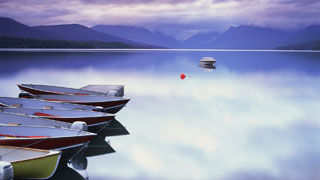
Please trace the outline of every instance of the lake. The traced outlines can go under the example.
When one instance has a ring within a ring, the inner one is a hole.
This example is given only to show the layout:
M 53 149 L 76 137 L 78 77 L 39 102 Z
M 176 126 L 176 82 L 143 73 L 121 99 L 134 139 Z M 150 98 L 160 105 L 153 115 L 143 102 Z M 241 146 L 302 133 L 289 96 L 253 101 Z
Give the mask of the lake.
M 1 69 L 0 74 L 1 96 L 17 96 L 20 91 L 15 85 L 19 83 L 47 84 L 79 88 L 88 84 L 125 84 L 125 96 L 132 99 L 117 115 L 117 119 L 130 131 L 131 135 L 106 138 L 117 152 L 89 158 L 87 172 L 79 170 L 80 174 L 93 180 L 110 179 L 124 180 L 139 179 L 198 179 L 237 180 L 260 179 L 320 179 L 320 52 L 242 51 L 183 51 L 161 50 L 114 50 L 88 51 L 74 50 L 65 52 L 61 51 L 0 52 Z M 199 67 L 198 62 L 204 56 L 214 57 L 217 61 L 216 69 L 210 70 Z M 184 80 L 179 79 L 182 72 L 187 76 Z

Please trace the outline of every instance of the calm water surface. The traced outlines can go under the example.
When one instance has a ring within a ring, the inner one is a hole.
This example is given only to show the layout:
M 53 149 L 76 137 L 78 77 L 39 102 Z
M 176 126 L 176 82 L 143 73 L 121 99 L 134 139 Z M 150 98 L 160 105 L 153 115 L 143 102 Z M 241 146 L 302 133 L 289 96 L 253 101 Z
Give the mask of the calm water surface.
M 30 83 L 58 85 L 72 87 L 81 87 L 87 84 L 125 84 L 125 96 L 132 99 L 124 109 L 117 114 L 117 119 L 130 130 L 131 135 L 108 138 L 116 153 L 89 158 L 87 172 L 90 179 L 126 179 L 215 179 L 219 180 L 276 179 L 320 179 L 320 53 L 288 52 L 224 52 L 148 51 L 107 51 L 103 52 L 0 52 L 0 72 L 1 96 L 17 96 L 19 92 L 16 83 Z M 216 69 L 211 71 L 200 68 L 197 63 L 203 56 L 212 56 L 217 60 Z M 181 73 L 187 74 L 187 78 L 183 80 L 179 79 Z M 85 177 L 85 171 L 79 171 Z

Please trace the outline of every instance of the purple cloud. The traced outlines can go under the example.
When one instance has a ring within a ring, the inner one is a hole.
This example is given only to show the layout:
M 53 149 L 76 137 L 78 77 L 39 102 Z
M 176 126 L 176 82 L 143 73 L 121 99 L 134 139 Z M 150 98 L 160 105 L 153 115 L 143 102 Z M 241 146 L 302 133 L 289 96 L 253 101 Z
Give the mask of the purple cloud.
M 0 0 L 0 16 L 4 16 L 14 18 L 24 23 L 31 25 L 49 24 L 70 23 L 78 23 L 90 26 L 97 24 L 108 24 L 133 25 L 153 28 L 176 25 L 177 26 L 190 26 L 189 30 L 200 29 L 208 29 L 216 27 L 221 31 L 232 25 L 249 24 L 263 26 L 285 29 L 303 27 L 320 22 L 320 14 L 318 10 L 320 7 L 320 2 L 315 0 L 300 1 L 296 0 L 273 0 L 266 2 L 251 0 L 215 0 L 211 1 L 171 0 L 159 1 L 153 0 L 149 1 L 145 0 L 98 0 L 66 1 L 52 0 L 44 1 L 28 0 L 24 1 L 10 0 Z

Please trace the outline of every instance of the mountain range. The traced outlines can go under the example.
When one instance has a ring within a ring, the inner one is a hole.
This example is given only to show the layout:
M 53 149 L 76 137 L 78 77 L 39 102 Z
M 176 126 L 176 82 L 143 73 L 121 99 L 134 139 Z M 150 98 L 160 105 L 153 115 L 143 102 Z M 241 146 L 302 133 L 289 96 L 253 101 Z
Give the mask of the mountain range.
M 46 40 L 57 40 L 77 42 L 100 42 L 104 43 L 109 42 L 115 42 L 124 44 L 133 45 L 132 47 L 152 48 L 181 48 L 236 49 L 273 49 L 282 46 L 290 47 L 290 45 L 297 44 L 306 43 L 314 41 L 320 41 L 320 25 L 313 25 L 299 31 L 292 33 L 274 29 L 244 25 L 229 28 L 223 32 L 216 32 L 214 29 L 210 32 L 202 33 L 198 33 L 183 41 L 179 41 L 172 37 L 158 31 L 151 31 L 142 27 L 111 25 L 96 25 L 90 28 L 79 24 L 45 25 L 47 26 L 28 26 L 9 18 L 0 17 L 0 37 L 27 38 Z
M 12 19 L 0 17 L 0 37 L 8 37 L 30 39 L 34 39 L 44 40 L 54 40 L 71 41 L 72 43 L 77 42 L 107 43 L 105 42 L 114 43 L 122 43 L 121 46 L 126 45 L 131 47 L 146 48 L 154 48 L 159 46 L 150 46 L 145 44 L 132 41 L 107 34 L 99 32 L 85 26 L 77 24 L 49 25 L 51 26 L 35 26 L 31 27 L 18 22 Z
M 110 34 L 117 37 L 121 37 L 121 38 L 146 44 L 161 46 L 171 48 L 175 48 L 179 46 L 179 42 L 174 38 L 166 35 L 160 32 L 152 32 L 146 28 L 129 26 L 108 25 L 96 25 L 91 28 L 92 29 L 106 34 Z

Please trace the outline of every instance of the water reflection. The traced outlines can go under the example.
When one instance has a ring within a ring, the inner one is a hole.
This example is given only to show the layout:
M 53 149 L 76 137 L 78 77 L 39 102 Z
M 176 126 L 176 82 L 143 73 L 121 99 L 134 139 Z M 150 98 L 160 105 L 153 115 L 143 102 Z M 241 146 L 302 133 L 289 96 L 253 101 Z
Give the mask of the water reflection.
M 212 72 L 215 68 L 216 70 L 216 66 L 212 64 L 209 64 L 199 63 L 199 67 L 201 67 L 204 72 Z
M 13 84 L 20 83 L 34 83 L 78 87 L 88 84 L 125 84 L 125 94 L 132 99 L 129 104 L 130 108 L 124 108 L 116 117 L 130 129 L 131 136 L 124 137 L 111 137 L 112 147 L 118 152 L 99 156 L 93 156 L 111 151 L 106 144 L 102 144 L 101 152 L 97 152 L 95 148 L 88 150 L 88 165 L 87 169 L 90 179 L 220 179 L 224 180 L 243 179 L 318 179 L 320 163 L 319 157 L 320 131 L 319 113 L 320 89 L 320 55 L 316 53 L 236 52 L 157 52 L 127 53 L 84 53 L 30 54 L 26 56 L 30 61 L 23 61 L 22 54 L 11 55 L 11 61 L 6 63 L 14 67 L 15 60 L 19 66 L 12 72 L 6 71 L 0 78 L 1 88 L 0 93 L 6 96 L 16 96 L 20 90 Z M 214 56 L 218 61 L 218 68 L 212 73 L 203 73 L 197 62 L 204 56 Z M 179 77 L 181 71 L 193 77 L 182 81 Z M 31 59 L 39 59 L 38 63 L 34 63 Z M 42 65 L 40 59 L 45 59 Z M 103 138 L 97 141 L 103 142 Z
M 105 141 L 105 136 L 98 135 L 98 136 L 93 139 L 88 145 L 88 146 L 84 152 L 82 156 L 89 157 L 97 156 L 110 153 L 114 153 L 115 151 L 110 145 L 109 143 Z
M 57 167 L 56 173 L 48 180 L 86 180 L 86 178 L 84 177 L 75 170 L 67 166 L 69 165 L 65 164 L 59 164 L 58 169 Z
M 115 152 L 108 142 L 105 141 L 105 137 L 100 134 L 94 138 L 88 145 L 88 147 L 81 152 L 79 153 L 68 162 L 60 162 L 60 163 L 54 175 L 50 178 L 48 179 L 53 180 L 59 180 L 63 179 L 68 180 L 75 180 L 88 179 L 88 177 L 84 177 L 77 171 L 82 171 L 82 172 L 86 170 L 88 165 L 88 157 L 100 156 L 103 155 Z
M 320 57 L 320 53 L 303 53 L 293 52 L 289 53 L 279 52 L 166 52 L 140 51 L 136 52 L 132 51 L 128 52 L 125 51 L 121 52 L 80 52 L 76 53 L 68 52 L 61 52 L 57 53 L 53 52 L 0 52 L 0 61 L 2 65 L 0 68 L 0 73 L 3 77 L 16 74 L 20 72 L 32 69 L 44 69 L 77 70 L 88 68 L 92 68 L 98 70 L 105 70 L 121 72 L 136 71 L 149 71 L 172 73 L 181 72 L 187 70 L 199 72 L 195 68 L 198 62 L 202 57 L 211 56 L 217 59 L 220 68 L 226 68 L 232 71 L 241 73 L 248 72 L 252 72 L 282 70 L 298 70 L 307 73 L 319 74 L 320 72 L 317 67 L 320 63 L 318 60 Z

